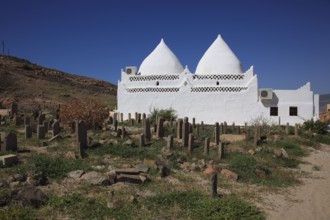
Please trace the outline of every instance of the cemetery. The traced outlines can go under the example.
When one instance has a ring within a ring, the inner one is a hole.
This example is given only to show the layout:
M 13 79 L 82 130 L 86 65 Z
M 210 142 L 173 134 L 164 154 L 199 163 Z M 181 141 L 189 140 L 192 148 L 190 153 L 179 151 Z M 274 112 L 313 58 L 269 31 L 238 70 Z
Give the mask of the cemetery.
M 311 174 L 300 170 L 300 165 L 305 157 L 321 148 L 325 144 L 330 144 L 330 137 L 322 123 L 311 120 L 302 124 L 298 123 L 281 125 L 272 123 L 268 118 L 258 117 L 243 124 L 226 121 L 215 121 L 212 125 L 194 117 L 179 117 L 174 109 L 164 109 L 147 112 L 121 113 L 117 111 L 110 111 L 100 104 L 83 108 L 81 104 L 77 107 L 75 103 L 58 106 L 56 110 L 40 109 L 30 112 L 21 111 L 19 105 L 12 103 L 8 108 L 8 114 L 0 116 L 0 219 L 42 219 L 47 218 L 60 219 L 64 218 L 87 219 L 200 219 L 206 216 L 210 219 L 222 219 L 224 215 L 229 219 L 266 219 L 264 208 L 261 200 L 263 193 L 281 190 L 301 184 L 301 178 L 308 178 Z M 312 172 L 318 172 L 322 167 L 315 166 Z

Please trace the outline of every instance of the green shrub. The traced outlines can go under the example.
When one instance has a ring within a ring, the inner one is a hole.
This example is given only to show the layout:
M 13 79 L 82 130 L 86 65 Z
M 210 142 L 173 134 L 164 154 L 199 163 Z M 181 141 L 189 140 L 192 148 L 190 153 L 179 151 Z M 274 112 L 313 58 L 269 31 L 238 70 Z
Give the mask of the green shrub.
M 292 140 L 279 140 L 281 141 L 277 141 L 273 143 L 272 142 L 272 146 L 275 146 L 277 148 L 282 148 L 287 152 L 290 157 L 298 157 L 307 156 L 308 154 L 296 143 Z
M 162 118 L 167 121 L 175 120 L 177 117 L 176 112 L 175 110 L 171 108 L 167 109 L 159 109 L 155 108 L 152 110 L 150 110 L 150 116 L 149 114 L 150 123 L 152 124 L 156 123 L 156 118 L 157 116 Z
M 327 132 L 327 124 L 318 120 L 314 122 L 313 118 L 312 120 L 308 120 L 304 122 L 303 127 L 306 130 L 310 130 L 314 133 L 321 134 L 326 134 Z
M 68 172 L 80 169 L 82 169 L 86 171 L 90 169 L 87 167 L 85 162 L 82 159 L 72 160 L 57 156 L 54 157 L 45 155 L 37 155 L 32 157 L 30 161 L 29 161 L 33 170 L 38 173 L 41 173 L 45 175 L 50 178 L 59 180 L 60 179 L 64 178 Z
M 157 158 L 157 153 L 158 155 L 159 148 L 163 147 L 166 144 L 162 141 L 156 141 L 158 142 L 153 142 L 151 146 L 149 147 L 144 147 L 142 148 L 134 146 L 125 145 L 124 143 L 114 144 L 109 144 L 103 145 L 97 148 L 90 148 L 85 151 L 89 154 L 99 155 L 100 156 L 106 154 L 110 154 L 114 156 L 125 158 L 131 158 L 143 160 L 145 158 L 149 159 L 153 159 Z

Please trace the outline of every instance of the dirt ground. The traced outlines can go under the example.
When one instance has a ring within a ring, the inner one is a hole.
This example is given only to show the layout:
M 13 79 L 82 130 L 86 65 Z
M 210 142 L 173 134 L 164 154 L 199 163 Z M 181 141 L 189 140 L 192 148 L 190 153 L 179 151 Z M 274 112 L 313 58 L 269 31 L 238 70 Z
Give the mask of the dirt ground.
M 268 194 L 262 196 L 262 208 L 266 211 L 267 219 L 274 220 L 299 220 L 323 220 L 330 219 L 330 210 L 329 206 L 330 202 L 330 145 L 322 145 L 319 151 L 311 148 L 310 149 L 310 155 L 304 159 L 304 163 L 300 165 L 301 172 L 306 173 L 302 179 L 301 177 L 302 184 L 295 187 L 291 187 L 279 192 Z

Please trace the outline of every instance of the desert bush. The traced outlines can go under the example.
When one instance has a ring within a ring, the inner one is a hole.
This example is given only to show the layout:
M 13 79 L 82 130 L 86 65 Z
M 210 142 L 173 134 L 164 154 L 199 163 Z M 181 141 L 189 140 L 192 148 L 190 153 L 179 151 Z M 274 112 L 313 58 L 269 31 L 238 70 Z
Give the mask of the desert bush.
M 306 130 L 310 130 L 314 133 L 321 134 L 326 134 L 327 132 L 327 124 L 323 122 L 322 122 L 319 120 L 315 121 L 312 119 L 313 120 L 308 120 L 303 123 L 303 128 Z
M 95 100 L 89 99 L 85 99 L 87 100 L 76 100 L 68 104 L 60 106 L 60 119 L 65 122 L 69 122 L 75 120 L 83 120 L 88 128 L 92 128 L 95 124 L 102 125 L 103 121 L 109 116 L 109 112 L 106 106 L 103 104 Z
M 31 167 L 33 171 L 43 174 L 50 178 L 59 180 L 66 176 L 68 172 L 80 169 L 87 171 L 89 168 L 86 164 L 86 163 L 79 159 L 75 160 L 71 160 L 61 157 L 57 156 L 37 155 L 31 158 L 29 162 Z
M 160 117 L 167 121 L 175 120 L 177 117 L 176 112 L 175 110 L 171 108 L 165 109 L 159 109 L 155 108 L 152 110 L 150 110 L 149 119 L 151 124 L 156 123 L 156 117 Z

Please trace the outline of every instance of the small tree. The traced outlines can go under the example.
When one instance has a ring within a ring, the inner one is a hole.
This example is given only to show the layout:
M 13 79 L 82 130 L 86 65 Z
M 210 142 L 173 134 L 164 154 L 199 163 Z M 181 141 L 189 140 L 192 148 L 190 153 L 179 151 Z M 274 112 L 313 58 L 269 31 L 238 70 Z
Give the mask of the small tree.
M 60 117 L 61 121 L 68 122 L 75 120 L 83 120 L 86 124 L 87 128 L 91 128 L 97 123 L 98 125 L 102 125 L 103 121 L 109 116 L 109 112 L 107 108 L 104 104 L 98 102 L 98 101 L 90 99 L 85 99 L 87 100 L 76 100 L 70 103 L 65 105 L 61 105 L 60 110 Z
M 308 120 L 304 122 L 303 127 L 303 128 L 307 130 L 311 130 L 314 133 L 321 134 L 325 134 L 327 131 L 327 124 L 318 120 L 314 122 L 314 120 L 312 119 L 310 120 Z
M 156 118 L 157 116 L 162 118 L 167 121 L 174 120 L 177 118 L 176 112 L 175 110 L 171 108 L 165 109 L 159 109 L 155 108 L 152 110 L 150 110 L 149 118 L 151 123 L 152 124 L 156 122 Z

